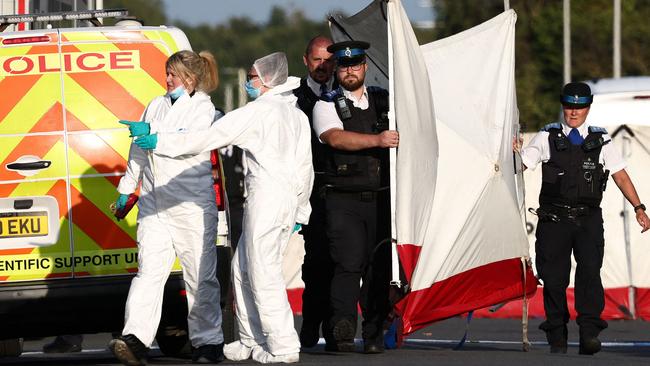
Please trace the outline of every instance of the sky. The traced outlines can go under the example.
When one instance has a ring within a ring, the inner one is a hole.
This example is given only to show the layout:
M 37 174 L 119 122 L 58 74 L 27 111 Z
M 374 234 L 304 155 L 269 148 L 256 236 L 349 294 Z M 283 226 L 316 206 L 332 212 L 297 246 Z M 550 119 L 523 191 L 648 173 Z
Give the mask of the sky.
M 351 15 L 361 10 L 371 2 L 371 0 L 163 0 L 166 7 L 166 13 L 169 18 L 176 20 L 181 20 L 192 25 L 204 23 L 212 25 L 225 23 L 229 18 L 246 16 L 257 22 L 263 23 L 267 21 L 273 6 L 279 6 L 289 10 L 303 10 L 307 17 L 314 20 L 324 20 L 326 15 L 334 11 L 339 11 Z M 431 0 L 402 0 L 402 4 L 412 22 L 431 22 L 433 18 L 433 11 L 430 7 Z

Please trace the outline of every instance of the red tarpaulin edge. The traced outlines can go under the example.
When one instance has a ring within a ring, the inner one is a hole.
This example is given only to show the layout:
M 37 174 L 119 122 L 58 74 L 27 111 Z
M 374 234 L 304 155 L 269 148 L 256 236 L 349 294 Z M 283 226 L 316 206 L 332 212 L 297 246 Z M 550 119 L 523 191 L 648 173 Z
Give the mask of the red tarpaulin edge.
M 396 304 L 396 310 L 402 319 L 404 335 L 409 334 L 435 321 L 444 319 L 473 310 L 486 307 L 518 298 L 523 295 L 523 284 L 522 263 L 520 258 L 512 258 L 474 268 L 433 284 L 429 288 L 413 291 L 407 294 L 405 298 Z M 530 296 L 534 294 L 537 288 L 537 281 L 530 267 L 526 270 L 526 293 Z

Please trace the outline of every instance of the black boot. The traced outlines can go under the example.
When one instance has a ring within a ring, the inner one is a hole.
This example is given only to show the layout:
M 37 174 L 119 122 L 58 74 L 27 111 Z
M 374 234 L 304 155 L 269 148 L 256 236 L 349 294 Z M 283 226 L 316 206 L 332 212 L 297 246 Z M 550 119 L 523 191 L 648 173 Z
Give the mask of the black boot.
M 81 340 L 82 335 L 68 336 L 62 335 L 64 336 L 58 336 L 50 343 L 43 345 L 43 353 L 66 353 L 81 352 L 82 348 L 80 340 Z
M 601 341 L 597 338 L 601 330 L 600 329 L 590 324 L 586 325 L 580 325 L 580 331 L 579 354 L 586 355 L 593 355 L 601 350 Z
M 223 351 L 224 344 L 222 343 L 216 345 L 212 344 L 204 345 L 197 348 L 192 351 L 192 363 L 208 364 L 212 364 L 219 363 L 223 361 L 225 357 Z
M 320 323 L 309 321 L 303 321 L 299 335 L 300 341 L 302 347 L 309 348 L 314 347 L 318 343 L 320 335 L 319 334 Z
M 124 335 L 110 341 L 109 344 L 109 348 L 119 361 L 128 366 L 142 366 L 146 365 L 146 360 L 148 349 L 135 335 L 130 334 Z
M 339 319 L 331 330 L 333 341 L 327 342 L 325 349 L 326 351 L 339 352 L 354 352 L 355 350 L 354 338 L 356 331 L 355 326 L 349 319 Z
M 566 325 L 558 327 L 546 331 L 546 335 L 550 348 L 550 353 L 567 353 L 567 347 L 568 331 Z

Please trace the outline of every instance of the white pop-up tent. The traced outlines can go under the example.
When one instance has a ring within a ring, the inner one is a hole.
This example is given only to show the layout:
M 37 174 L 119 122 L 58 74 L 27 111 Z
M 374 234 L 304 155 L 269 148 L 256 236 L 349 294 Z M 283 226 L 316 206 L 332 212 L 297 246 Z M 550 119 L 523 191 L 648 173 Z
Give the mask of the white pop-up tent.
M 388 2 L 390 32 L 393 44 L 394 72 L 391 79 L 394 83 L 395 116 L 401 136 L 397 162 L 396 232 L 401 261 L 408 276 L 410 271 L 410 293 L 397 305 L 403 318 L 404 332 L 409 333 L 430 322 L 516 298 L 535 291 L 537 283 L 525 260 L 528 256 L 528 245 L 522 217 L 521 197 L 517 183 L 512 151 L 512 141 L 519 126 L 514 79 L 514 42 L 516 13 L 508 11 L 478 26 L 448 38 L 398 53 L 396 43 L 405 42 L 399 39 L 400 34 L 411 33 L 403 15 L 401 25 L 392 9 L 399 5 Z M 418 166 L 422 160 L 431 161 L 433 157 L 420 154 L 433 142 L 420 134 L 417 121 L 403 117 L 402 110 L 420 108 L 420 104 L 404 98 L 404 91 L 412 87 L 413 83 L 427 81 L 423 76 L 408 77 L 422 72 L 412 67 L 419 56 L 424 60 L 435 114 L 439 155 L 437 163 L 431 164 L 437 171 L 437 179 L 425 188 L 421 181 L 423 173 Z M 427 210 L 429 214 L 424 221 L 417 213 Z M 431 206 L 422 207 L 427 197 L 432 197 Z M 412 139 L 404 139 L 406 131 L 413 134 Z M 408 151 L 403 149 L 405 144 L 416 146 Z M 409 174 L 403 174 L 410 165 L 414 168 Z M 414 185 L 410 192 L 403 190 L 405 186 Z M 410 71 L 401 70 L 404 66 L 411 67 Z

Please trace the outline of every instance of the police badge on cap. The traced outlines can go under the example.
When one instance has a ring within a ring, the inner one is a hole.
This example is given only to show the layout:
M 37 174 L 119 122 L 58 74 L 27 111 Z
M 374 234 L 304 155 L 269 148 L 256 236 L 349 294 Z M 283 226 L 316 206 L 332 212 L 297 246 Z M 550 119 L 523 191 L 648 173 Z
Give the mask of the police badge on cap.
M 333 53 L 337 61 L 337 66 L 350 66 L 359 64 L 365 61 L 366 54 L 365 50 L 371 46 L 368 42 L 361 41 L 343 41 L 345 42 L 340 42 L 330 45 L 327 49 L 328 52 Z
M 562 104 L 566 107 L 575 108 L 585 108 L 591 105 L 593 100 L 593 96 L 590 87 L 586 83 L 578 82 L 572 82 L 565 85 L 562 92 L 560 96 L 560 100 Z

